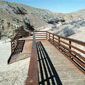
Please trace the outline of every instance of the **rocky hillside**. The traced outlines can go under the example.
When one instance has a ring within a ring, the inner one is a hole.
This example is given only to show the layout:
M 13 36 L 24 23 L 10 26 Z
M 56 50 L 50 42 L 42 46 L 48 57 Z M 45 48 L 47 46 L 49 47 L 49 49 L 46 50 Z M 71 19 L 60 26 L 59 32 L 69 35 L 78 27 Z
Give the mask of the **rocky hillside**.
M 48 31 L 49 31 L 62 36 L 67 37 L 68 37 L 77 33 L 78 35 L 78 33 L 81 34 L 82 34 L 82 30 L 85 35 L 85 10 L 81 10 L 76 12 L 65 14 L 57 14 L 55 15 L 59 18 L 53 19 L 52 18 L 49 22 L 50 25 L 47 26 L 42 29 Z
M 53 13 L 47 10 L 40 9 L 31 7 L 30 6 L 26 6 L 21 4 L 12 3 L 3 1 L 0 1 L 0 35 L 2 36 L 6 36 L 10 37 L 14 35 L 15 31 L 21 26 L 25 26 L 25 28 L 30 29 L 26 27 L 27 25 L 28 24 L 33 25 L 35 29 L 42 26 L 47 25 L 47 21 L 51 18 L 55 17 Z
M 25 29 L 29 30 L 29 26 L 33 26 L 35 30 L 45 30 L 53 32 L 53 33 L 61 35 L 67 37 L 76 33 L 80 32 L 80 30 L 85 30 L 84 28 L 85 26 L 85 10 L 81 10 L 73 13 L 64 14 L 60 13 L 52 13 L 52 12 L 48 10 L 35 8 L 21 4 L 13 3 L 2 1 L 0 1 L 0 37 L 5 38 L 3 37 L 8 37 L 10 38 L 14 36 L 16 32 L 17 29 L 19 29 L 19 27 L 24 26 Z

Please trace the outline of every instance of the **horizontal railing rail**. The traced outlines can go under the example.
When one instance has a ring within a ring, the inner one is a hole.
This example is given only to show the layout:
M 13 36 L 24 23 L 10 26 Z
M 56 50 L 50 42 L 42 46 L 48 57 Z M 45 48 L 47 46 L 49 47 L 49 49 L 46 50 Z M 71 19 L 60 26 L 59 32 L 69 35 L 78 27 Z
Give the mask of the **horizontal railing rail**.
M 48 32 L 44 31 L 35 31 L 35 36 L 37 40 L 40 39 L 41 40 L 42 38 L 42 40 L 46 39 L 46 33 Z

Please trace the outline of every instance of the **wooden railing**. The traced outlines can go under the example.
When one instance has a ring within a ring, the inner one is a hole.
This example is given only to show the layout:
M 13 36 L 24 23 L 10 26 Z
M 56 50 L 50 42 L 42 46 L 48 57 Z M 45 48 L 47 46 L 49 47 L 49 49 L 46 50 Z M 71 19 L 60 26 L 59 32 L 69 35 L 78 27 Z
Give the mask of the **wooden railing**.
M 48 32 L 44 31 L 35 31 L 35 38 L 38 40 L 42 40 L 46 39 L 46 33 Z
M 47 40 L 50 42 L 64 54 L 67 56 L 68 56 L 68 57 L 79 69 L 85 73 L 85 42 L 82 42 L 74 39 L 66 38 L 58 35 L 52 34 L 54 33 L 47 32 Z
M 21 35 L 17 33 L 14 37 L 14 38 L 11 39 L 11 55 L 13 53 L 18 43 L 18 39 L 21 38 Z
M 11 40 L 11 55 L 13 53 L 17 45 L 18 40 Z
M 50 42 L 64 54 L 67 56 L 68 56 L 69 59 L 81 70 L 85 73 L 85 42 L 83 42 L 73 39 L 64 37 L 57 35 L 54 34 L 46 31 L 35 31 L 35 34 L 36 40 L 46 39 Z

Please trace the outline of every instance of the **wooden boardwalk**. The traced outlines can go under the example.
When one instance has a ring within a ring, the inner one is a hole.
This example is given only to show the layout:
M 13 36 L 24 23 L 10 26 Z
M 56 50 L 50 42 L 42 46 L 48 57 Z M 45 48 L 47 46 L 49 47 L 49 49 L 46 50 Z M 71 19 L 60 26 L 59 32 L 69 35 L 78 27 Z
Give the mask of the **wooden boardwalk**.
M 58 50 L 48 41 L 47 40 L 43 40 L 41 41 L 47 52 L 56 70 L 56 71 L 58 74 L 63 85 L 85 85 L 85 76 L 72 62 Z
M 75 40 L 58 36 L 55 35 L 51 33 L 47 32 L 40 32 L 42 33 L 37 34 L 39 33 L 34 34 L 36 33 L 32 34 L 36 36 L 30 37 L 19 39 L 25 41 L 22 52 L 11 57 L 10 62 L 10 63 L 17 61 L 21 59 L 24 59 L 23 56 L 20 55 L 21 54 L 27 54 L 27 57 L 30 57 L 31 55 L 30 62 L 30 63 L 28 71 L 28 76 L 25 82 L 26 82 L 26 85 L 85 85 L 85 60 L 84 55 L 82 57 L 80 53 L 78 53 L 76 52 L 78 51 L 82 53 L 85 54 L 85 50 L 81 49 L 80 48 L 73 45 L 73 43 L 76 43 L 84 47 L 85 45 L 85 43 Z M 62 52 L 67 55 L 68 56 L 63 55 Z M 78 50 L 76 51 L 74 50 Z M 19 54 L 20 56 L 18 56 Z M 15 61 L 14 60 L 15 58 Z
M 48 41 L 47 40 L 37 40 L 37 42 L 41 41 L 41 42 L 43 45 L 52 63 L 56 71 L 56 74 L 57 72 L 59 78 L 62 83 L 63 84 L 57 84 L 57 82 L 54 84 L 51 83 L 50 85 L 85 85 L 85 77 L 84 73 L 81 72 L 69 59 L 65 56 L 57 49 Z M 27 38 L 22 40 L 26 40 L 25 41 L 23 48 L 22 53 L 14 55 L 13 55 L 11 60 L 10 63 L 18 62 L 18 60 L 21 60 L 27 58 L 31 56 L 30 53 L 31 55 L 32 45 L 32 41 L 29 40 L 29 38 Z M 41 83 L 40 84 L 40 85 L 44 85 L 42 84 L 44 83 L 46 85 L 48 85 L 48 84 L 47 80 L 49 80 L 48 81 L 52 82 L 52 77 L 50 76 L 48 76 L 48 79 L 47 79 L 46 79 L 45 71 L 43 69 L 44 74 L 43 74 L 45 82 L 44 80 L 43 83 Z M 49 70 L 46 66 L 45 68 L 48 70 Z M 39 82 L 41 82 L 41 80 L 42 80 L 41 78 Z M 49 75 L 49 72 L 47 72 L 48 74 Z M 41 73 L 40 74 L 41 76 Z

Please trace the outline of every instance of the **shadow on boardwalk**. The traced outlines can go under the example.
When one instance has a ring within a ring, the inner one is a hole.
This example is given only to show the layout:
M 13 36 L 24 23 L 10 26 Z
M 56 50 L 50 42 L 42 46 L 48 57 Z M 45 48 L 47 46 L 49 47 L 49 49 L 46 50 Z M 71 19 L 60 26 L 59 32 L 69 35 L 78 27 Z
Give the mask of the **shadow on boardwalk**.
M 37 42 L 36 46 L 37 45 L 38 58 L 39 72 L 39 85 L 62 85 L 62 83 L 55 69 L 55 68 L 52 63 L 46 51 L 41 42 Z

